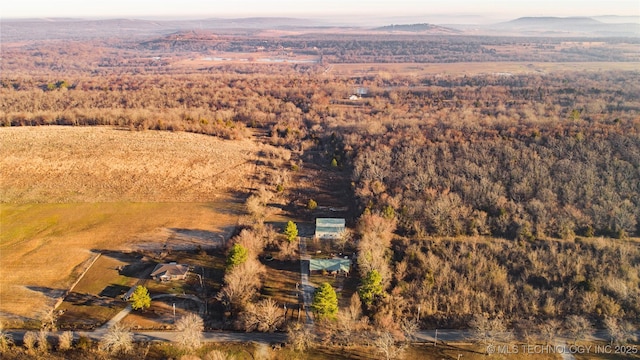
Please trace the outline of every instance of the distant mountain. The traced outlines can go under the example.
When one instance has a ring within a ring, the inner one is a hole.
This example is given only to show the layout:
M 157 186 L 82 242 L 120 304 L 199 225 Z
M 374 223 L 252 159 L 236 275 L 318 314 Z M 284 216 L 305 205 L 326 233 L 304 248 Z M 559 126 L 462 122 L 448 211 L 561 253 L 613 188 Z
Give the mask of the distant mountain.
M 632 23 L 639 24 L 640 22 L 640 16 L 626 16 L 608 15 L 603 16 L 597 16 L 591 17 L 594 19 L 604 23 L 613 24 L 634 24 Z
M 384 32 L 398 32 L 421 33 L 426 33 L 449 34 L 455 34 L 462 33 L 458 30 L 441 26 L 425 23 L 419 23 L 417 24 L 401 24 L 397 25 L 393 24 L 391 25 L 374 28 L 373 31 Z
M 248 30 L 302 28 L 321 25 L 320 21 L 300 18 L 287 18 L 256 17 L 252 18 L 214 18 L 187 20 L 154 20 L 132 19 L 85 19 L 63 18 L 46 18 L 1 20 L 0 25 L 1 41 L 45 40 L 56 39 L 84 39 L 118 37 L 140 37 L 171 34 L 179 31 L 202 30 Z
M 38 19 L 3 20 L 0 24 L 0 33 L 2 42 L 33 40 L 49 40 L 66 39 L 81 40 L 98 38 L 121 37 L 129 38 L 140 36 L 159 35 L 164 33 L 179 30 L 179 25 L 174 21 L 156 21 L 132 19 L 112 19 L 98 20 L 55 18 L 42 18 Z
M 588 17 L 523 17 L 517 19 L 488 26 L 485 28 L 508 35 L 531 35 L 554 36 L 603 36 L 607 37 L 612 36 L 634 37 L 640 35 L 640 24 L 628 23 L 607 23 Z
M 276 17 L 254 17 L 250 18 L 242 18 L 226 19 L 220 18 L 197 20 L 192 21 L 195 23 L 200 23 L 210 29 L 217 29 L 221 28 L 226 29 L 231 28 L 254 29 L 274 29 L 294 27 L 307 27 L 321 25 L 319 21 L 310 19 L 300 18 Z
M 502 24 L 507 24 L 513 26 L 539 26 L 543 25 L 548 26 L 590 26 L 602 24 L 602 22 L 593 19 L 593 18 L 588 17 L 522 17 L 517 19 L 509 21 Z

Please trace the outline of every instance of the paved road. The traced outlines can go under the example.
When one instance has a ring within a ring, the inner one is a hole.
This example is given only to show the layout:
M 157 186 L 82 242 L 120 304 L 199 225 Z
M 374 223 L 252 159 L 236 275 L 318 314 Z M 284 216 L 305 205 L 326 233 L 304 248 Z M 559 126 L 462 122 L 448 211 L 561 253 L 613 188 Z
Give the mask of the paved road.
M 203 332 L 203 342 L 258 342 L 270 344 L 277 343 L 282 343 L 286 341 L 286 334 L 282 333 L 255 333 L 220 331 Z M 437 343 L 473 342 L 473 333 L 469 330 L 445 329 L 438 329 L 437 334 Z M 145 342 L 148 341 L 175 341 L 177 332 L 173 331 L 133 331 L 135 341 Z M 418 332 L 415 336 L 417 342 L 432 343 L 436 341 L 436 330 L 423 330 Z M 80 336 L 85 336 L 97 341 L 103 337 L 107 330 L 102 327 L 93 331 L 78 331 L 74 334 L 77 338 Z M 598 330 L 589 340 L 609 341 L 608 333 L 604 330 Z M 26 330 L 5 330 L 13 336 L 14 340 L 21 341 Z M 557 338 L 556 345 L 563 345 L 573 340 L 562 338 Z M 50 336 L 55 336 L 62 332 L 50 332 Z M 640 337 L 640 331 L 636 331 L 636 335 Z
M 282 333 L 257 333 L 235 332 L 219 331 L 217 332 L 203 332 L 202 342 L 215 342 L 228 343 L 239 342 L 243 343 L 248 342 L 258 342 L 270 344 L 275 343 L 282 343 L 286 341 L 286 334 Z M 178 333 L 174 331 L 133 331 L 134 337 L 134 341 L 140 342 L 157 341 L 175 341 Z M 108 330 L 100 328 L 93 331 L 75 331 L 74 335 L 76 339 L 82 336 L 90 338 L 98 342 Z M 26 330 L 7 330 L 8 333 L 12 335 L 13 339 L 21 342 Z M 49 336 L 56 336 L 63 332 L 59 331 L 57 332 L 49 332 Z
M 438 343 L 443 342 L 470 342 L 474 341 L 473 331 L 469 330 L 447 329 L 437 329 L 437 339 Z M 436 330 L 421 330 L 414 336 L 418 342 L 432 342 L 436 341 Z M 598 330 L 587 340 L 596 341 L 610 341 L 610 336 L 606 330 Z M 568 339 L 561 337 L 557 337 L 557 342 L 561 345 L 567 342 L 572 343 L 573 339 Z M 640 340 L 640 330 L 635 332 Z

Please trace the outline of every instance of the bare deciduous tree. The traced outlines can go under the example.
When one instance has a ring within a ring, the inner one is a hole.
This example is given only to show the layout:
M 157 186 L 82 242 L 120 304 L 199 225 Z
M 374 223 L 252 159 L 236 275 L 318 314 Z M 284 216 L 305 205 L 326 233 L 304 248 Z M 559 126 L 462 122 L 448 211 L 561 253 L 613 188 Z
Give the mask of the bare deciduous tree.
M 37 349 L 39 353 L 43 354 L 47 354 L 49 352 L 48 331 L 44 329 L 41 329 L 38 333 Z
M 52 311 L 50 312 L 49 312 L 42 318 L 41 323 L 41 328 L 44 329 L 48 331 L 56 331 L 57 329 L 57 318 L 54 312 Z
M 287 341 L 293 348 L 296 351 L 304 352 L 312 346 L 315 340 L 315 336 L 313 330 L 309 327 L 299 323 L 295 323 L 287 328 Z
M 496 342 L 507 342 L 512 340 L 513 336 L 512 332 L 509 331 L 504 320 L 500 315 L 490 320 L 486 314 L 476 314 L 470 322 L 469 324 L 474 333 L 474 337 L 478 340 L 482 341 L 483 343 L 492 344 Z
M 360 318 L 362 314 L 362 301 L 361 303 L 360 297 L 357 292 L 354 292 L 350 299 L 350 304 L 346 311 L 346 314 L 349 320 L 354 321 L 358 321 Z
M 574 341 L 575 344 L 580 340 L 585 340 L 589 336 L 593 334 L 594 330 L 592 325 L 589 320 L 582 316 L 576 315 L 572 315 L 567 317 L 565 322 L 565 326 L 567 333 Z
M 556 320 L 550 320 L 543 322 L 540 326 L 540 332 L 542 337 L 546 344 L 552 343 L 559 333 L 561 328 L 561 323 Z
M 348 243 L 350 243 L 353 239 L 353 235 L 350 229 L 344 229 L 338 236 L 338 237 L 333 240 L 333 245 L 341 249 L 343 252 L 345 248 Z
M 0 323 L 0 353 L 3 353 L 7 351 L 13 344 L 13 337 L 5 331 L 2 323 Z
M 201 347 L 202 333 L 204 329 L 204 324 L 202 318 L 195 314 L 188 314 L 179 319 L 176 323 L 176 329 L 178 333 L 176 337 L 176 341 L 181 348 L 191 351 Z
M 249 257 L 254 258 L 258 256 L 263 250 L 265 246 L 265 239 L 258 233 L 252 230 L 244 229 L 233 239 L 235 243 L 241 245 L 248 250 Z
M 404 357 L 404 353 L 406 349 L 406 345 L 398 343 L 396 339 L 389 331 L 384 331 L 376 334 L 373 344 L 378 352 L 387 360 L 394 359 L 401 359 Z
M 238 311 L 244 308 L 248 301 L 254 297 L 261 284 L 261 276 L 265 270 L 263 265 L 258 262 L 255 258 L 249 258 L 247 261 L 235 267 L 226 274 L 224 278 L 225 285 L 217 295 L 216 298 L 221 301 L 228 311 Z
M 612 343 L 621 344 L 625 344 L 631 341 L 636 341 L 637 337 L 635 333 L 635 329 L 632 324 L 626 321 L 620 321 L 612 317 L 606 317 L 604 321 L 605 327 L 609 334 Z
M 133 335 L 130 330 L 119 324 L 117 324 L 110 328 L 101 340 L 98 347 L 100 350 L 111 354 L 128 353 L 133 349 Z
M 34 354 L 35 352 L 35 348 L 37 340 L 37 334 L 32 331 L 28 331 L 24 334 L 23 339 L 23 344 L 28 354 Z
M 60 351 L 64 351 L 68 350 L 72 347 L 73 341 L 73 333 L 70 331 L 66 331 L 58 335 L 58 350 Z
M 248 332 L 256 330 L 262 332 L 271 332 L 276 331 L 279 326 L 284 322 L 284 315 L 282 311 L 272 299 L 265 299 L 255 304 L 248 304 L 245 310 L 241 315 L 240 320 L 243 328 Z
M 400 323 L 400 329 L 401 329 L 406 341 L 413 341 L 415 338 L 416 333 L 420 330 L 419 326 L 418 321 L 414 319 L 404 318 Z
M 280 241 L 278 245 L 280 257 L 284 260 L 293 260 L 298 258 L 299 241 L 297 240 L 291 242 L 286 240 L 282 240 L 284 241 Z

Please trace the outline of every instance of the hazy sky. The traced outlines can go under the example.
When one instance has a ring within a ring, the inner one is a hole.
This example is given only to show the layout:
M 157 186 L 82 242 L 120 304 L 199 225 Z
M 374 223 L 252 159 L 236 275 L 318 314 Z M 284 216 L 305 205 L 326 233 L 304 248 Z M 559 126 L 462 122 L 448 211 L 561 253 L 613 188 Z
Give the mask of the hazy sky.
M 480 15 L 504 18 L 524 16 L 580 16 L 603 15 L 633 15 L 640 16 L 640 0 L 484 0 L 443 0 L 439 1 L 417 0 L 378 0 L 368 1 L 346 0 L 322 0 L 318 1 L 298 0 L 223 0 L 190 0 L 174 1 L 152 0 L 4 0 L 0 6 L 0 18 L 48 17 L 156 17 L 160 16 L 175 17 L 198 17 L 202 18 L 220 16 L 308 16 L 344 15 L 377 16 L 407 16 L 445 14 Z

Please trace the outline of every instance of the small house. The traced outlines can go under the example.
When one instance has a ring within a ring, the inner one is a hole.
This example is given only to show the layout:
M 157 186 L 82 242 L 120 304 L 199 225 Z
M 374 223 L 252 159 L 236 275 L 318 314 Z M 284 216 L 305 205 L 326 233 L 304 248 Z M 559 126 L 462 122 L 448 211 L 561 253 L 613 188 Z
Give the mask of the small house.
M 182 280 L 186 279 L 187 274 L 189 270 L 189 266 L 185 264 L 178 264 L 174 262 L 170 263 L 158 264 L 154 269 L 151 274 L 151 276 L 154 280 L 161 281 Z
M 316 221 L 315 237 L 319 239 L 337 239 L 344 233 L 345 229 L 345 218 L 317 218 Z

